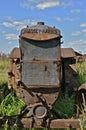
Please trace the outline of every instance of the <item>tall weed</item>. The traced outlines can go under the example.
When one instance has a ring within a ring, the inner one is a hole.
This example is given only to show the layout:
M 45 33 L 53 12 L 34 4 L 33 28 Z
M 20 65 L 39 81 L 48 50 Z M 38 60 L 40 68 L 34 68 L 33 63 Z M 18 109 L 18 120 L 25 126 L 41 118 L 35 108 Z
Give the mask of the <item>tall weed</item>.
M 10 93 L 10 95 L 9 93 L 1 103 L 0 108 L 0 115 L 5 116 L 11 116 L 18 113 L 19 109 L 24 106 L 24 102 L 22 101 L 20 97 L 16 96 L 15 93 Z
M 82 84 L 86 82 L 86 62 L 78 62 L 77 64 L 76 62 L 77 74 L 78 72 L 77 81 L 77 85 L 78 87 Z
M 0 104 L 4 98 L 9 94 L 10 90 L 8 88 L 8 84 L 7 80 L 0 80 Z
M 86 130 L 86 103 L 84 95 L 83 94 L 84 104 L 83 102 L 84 109 L 83 106 L 81 110 L 82 118 L 80 120 L 79 118 L 81 130 Z
M 75 115 L 75 110 L 74 112 L 75 107 L 74 102 L 75 104 L 75 100 L 74 96 L 68 97 L 69 96 L 65 96 L 65 97 L 61 95 L 55 104 L 53 108 L 54 110 L 58 112 L 59 115 L 61 115 L 61 117 L 66 118 L 70 118 Z
M 86 83 L 86 62 L 80 62 L 76 64 L 77 68 L 78 75 L 77 80 L 77 86 L 79 87 L 81 84 Z M 82 115 L 82 117 L 80 120 L 79 118 L 81 130 L 86 130 L 86 97 L 83 97 L 83 102 L 84 100 L 83 104 L 84 108 L 82 106 L 81 108 L 83 109 L 80 110 Z

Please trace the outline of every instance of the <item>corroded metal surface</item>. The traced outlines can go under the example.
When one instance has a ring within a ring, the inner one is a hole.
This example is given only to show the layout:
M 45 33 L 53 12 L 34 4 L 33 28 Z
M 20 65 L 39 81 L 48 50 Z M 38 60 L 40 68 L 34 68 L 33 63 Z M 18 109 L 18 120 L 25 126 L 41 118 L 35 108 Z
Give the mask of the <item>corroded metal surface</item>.
M 76 56 L 76 55 L 73 49 L 71 48 L 61 48 L 61 57 L 64 58 L 71 58 Z
M 38 41 L 40 42 L 31 40 L 26 39 L 28 40 L 24 39 L 21 39 L 20 42 L 21 56 L 22 59 L 25 60 L 36 60 L 36 59 L 41 61 L 44 60 L 49 60 L 47 61 L 52 60 L 56 60 L 60 59 L 60 57 L 59 53 L 60 47 L 59 48 L 60 41 L 56 39 L 53 39 L 49 41 Z
M 43 24 L 45 23 L 39 23 L 35 26 L 28 27 L 26 28 L 21 30 L 20 39 L 20 43 L 21 57 L 20 61 L 21 65 L 21 71 L 20 76 L 21 74 L 19 90 L 20 90 L 20 95 L 27 105 L 29 111 L 28 116 L 33 116 L 35 121 L 37 120 L 38 116 L 35 116 L 34 112 L 39 114 L 40 116 L 40 112 L 38 113 L 38 110 L 42 111 L 43 115 L 39 117 L 41 117 L 41 124 L 43 121 L 45 117 L 46 119 L 48 115 L 52 115 L 50 113 L 52 106 L 57 99 L 59 94 L 60 82 L 60 75 L 61 63 L 60 58 L 61 60 L 60 47 L 60 40 L 61 36 L 60 35 L 60 31 L 54 27 L 49 27 L 45 25 Z M 40 106 L 40 105 L 43 107 L 37 107 Z
M 53 34 L 37 34 L 31 33 L 33 34 L 28 33 L 30 34 L 26 33 L 25 34 L 21 34 L 21 36 L 19 37 L 24 38 L 40 41 L 49 40 L 54 39 L 58 37 L 59 37 L 59 35 Z
M 59 84 L 59 74 L 57 65 L 51 62 L 52 63 L 47 62 L 41 63 L 37 62 L 35 63 L 31 62 L 33 63 L 22 63 L 22 82 L 27 85 L 31 86 L 35 86 L 34 87 L 38 85 L 39 86 L 43 85 L 47 87 L 48 84 L 48 86 L 51 85 L 49 86 L 53 85 L 51 86 L 57 85 L 58 88 Z
M 43 24 L 45 23 L 41 22 L 37 22 L 39 23 L 35 26 L 33 26 L 29 27 L 29 26 L 21 30 L 21 35 L 20 36 L 21 38 L 25 38 L 39 41 L 48 40 L 56 38 L 61 37 L 60 32 L 60 30 L 54 27 L 50 27 Z
M 15 59 L 20 58 L 20 49 L 18 48 L 14 48 L 11 52 L 10 57 L 11 59 Z
M 21 128 L 77 128 L 75 129 L 80 130 L 80 123 L 79 119 L 63 119 L 49 120 L 51 121 L 48 120 L 47 119 L 45 123 L 40 125 L 40 124 L 39 120 L 38 122 L 34 122 L 33 119 L 29 118 L 23 118 L 17 119 L 17 122 L 16 119 L 11 117 L 9 118 L 5 117 L 7 118 L 3 117 L 5 118 L 0 118 L 0 126 L 4 126 L 3 125 L 6 121 L 7 119 L 8 121 L 8 126 L 10 126 L 17 127 L 17 126 Z
M 77 115 L 81 114 L 82 112 L 82 108 L 86 113 L 86 103 L 85 105 L 86 101 L 86 83 L 85 83 L 81 85 L 78 89 L 76 97 L 76 102 L 77 106 L 76 107 L 76 111 Z
M 60 83 L 61 63 L 61 53 L 60 48 L 61 40 L 60 42 L 61 37 L 60 30 L 53 27 L 46 26 L 43 22 L 39 23 L 35 26 L 28 27 L 26 28 L 21 30 L 21 32 L 19 42 L 19 48 L 14 48 L 12 52 L 10 57 L 12 62 L 11 63 L 11 68 L 9 72 L 9 76 L 10 76 L 12 82 L 10 82 L 11 88 L 15 89 L 16 90 L 17 89 L 21 97 L 26 104 L 27 106 L 28 111 L 27 114 L 28 117 L 33 117 L 33 118 L 35 122 L 39 122 L 41 123 L 40 125 L 45 122 L 48 117 L 51 117 L 51 112 L 52 106 L 57 99 L 58 99 L 60 89 Z

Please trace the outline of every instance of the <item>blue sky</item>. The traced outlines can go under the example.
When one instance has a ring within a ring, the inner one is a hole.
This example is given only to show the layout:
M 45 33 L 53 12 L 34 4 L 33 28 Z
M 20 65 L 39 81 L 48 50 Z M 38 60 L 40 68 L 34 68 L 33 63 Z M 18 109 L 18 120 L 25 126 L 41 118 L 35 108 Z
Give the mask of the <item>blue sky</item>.
M 19 45 L 19 36 L 21 28 L 26 27 L 27 25 L 31 26 L 36 24 L 39 21 L 44 21 L 46 25 L 53 26 L 61 30 L 61 33 L 63 37 L 62 40 L 63 42 L 62 47 L 65 47 L 74 48 L 74 50 L 82 53 L 82 54 L 86 53 L 86 0 L 0 0 L 1 4 L 0 2 L 0 52 L 9 53 L 13 49 L 11 48 L 18 47 Z

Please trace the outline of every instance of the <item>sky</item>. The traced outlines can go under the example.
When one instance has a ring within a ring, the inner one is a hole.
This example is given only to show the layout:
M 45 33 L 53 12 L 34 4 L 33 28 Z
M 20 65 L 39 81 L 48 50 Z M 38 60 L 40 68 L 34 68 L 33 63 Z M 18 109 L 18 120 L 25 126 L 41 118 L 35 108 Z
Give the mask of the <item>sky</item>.
M 60 29 L 61 33 L 62 37 L 63 36 L 61 40 L 63 44 L 61 46 L 65 48 L 73 48 L 74 50 L 83 54 L 86 54 L 86 0 L 0 0 L 1 4 L 0 2 L 0 53 L 6 53 L 6 54 L 10 53 L 13 48 L 15 47 L 19 47 L 19 38 L 20 30 L 28 25 L 29 26 L 37 25 L 35 24 L 38 22 L 45 22 L 45 25 L 51 26 L 53 27 L 54 26 L 59 29 Z

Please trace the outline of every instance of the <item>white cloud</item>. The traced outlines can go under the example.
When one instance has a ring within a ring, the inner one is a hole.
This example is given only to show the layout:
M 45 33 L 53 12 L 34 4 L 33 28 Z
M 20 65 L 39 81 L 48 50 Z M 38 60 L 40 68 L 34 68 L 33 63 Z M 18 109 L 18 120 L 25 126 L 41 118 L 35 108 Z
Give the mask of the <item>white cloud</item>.
M 28 8 L 33 9 L 33 6 L 31 5 L 30 4 L 28 1 L 23 1 L 25 2 L 21 3 L 21 6 L 24 8 L 30 9 Z
M 5 35 L 5 39 L 10 40 L 14 40 L 18 39 L 18 35 L 14 34 L 5 34 L 4 37 Z
M 34 9 L 38 3 L 44 1 L 42 0 L 36 0 L 38 1 L 34 0 L 24 0 L 23 4 L 22 2 L 21 5 L 23 8 L 31 9 Z
M 79 9 L 74 9 L 69 12 L 73 13 L 80 13 L 82 11 Z
M 71 1 L 70 1 L 66 0 L 68 1 L 64 0 L 64 3 L 63 0 L 61 2 L 60 0 L 61 6 L 65 8 L 69 6 L 73 6 L 73 2 Z
M 64 21 L 68 21 L 72 22 L 74 20 L 72 19 L 73 18 L 68 17 L 64 18 Z
M 21 2 L 21 6 L 28 9 L 33 9 L 37 8 L 38 9 L 43 10 L 47 8 L 52 8 L 53 7 L 60 6 L 60 0 L 45 0 L 47 1 L 43 0 L 36 0 L 38 1 L 34 0 L 25 0 L 22 4 Z
M 13 18 L 9 16 L 8 18 L 7 16 L 7 21 L 2 23 L 3 26 L 8 28 L 12 30 L 15 30 L 17 34 L 18 32 L 19 31 L 23 28 L 24 28 L 28 25 L 31 26 L 29 25 L 34 25 L 37 23 L 35 22 L 37 21 L 31 20 L 26 19 L 22 21 L 13 20 L 11 20 L 15 18 Z M 2 33 L 6 40 L 17 40 L 18 39 L 18 35 L 16 34 L 10 33 L 5 32 L 7 31 L 2 31 Z M 12 31 L 11 30 L 11 32 L 12 32 Z
M 63 19 L 60 17 L 56 17 L 56 21 L 59 22 L 67 21 L 72 22 L 74 20 L 72 18 L 68 17 L 63 18 Z
M 58 22 L 62 22 L 62 19 L 59 17 L 57 17 L 56 20 Z
M 81 31 L 85 33 L 86 33 L 86 28 Z
M 12 43 L 12 41 L 9 41 L 8 44 L 11 45 Z
M 78 36 L 82 33 L 79 31 L 75 31 L 77 32 L 72 32 L 72 34 L 70 35 L 74 36 Z
M 15 20 L 14 18 L 10 16 L 7 16 L 4 18 L 8 21 L 12 21 L 11 22 Z
M 77 31 L 71 33 L 71 36 L 78 36 L 76 37 L 81 36 L 86 37 L 86 23 L 81 23 L 80 25 L 81 29 Z
M 80 26 L 82 29 L 83 34 L 85 34 L 86 36 L 86 21 L 85 23 L 81 23 Z
M 3 22 L 2 26 L 3 25 L 6 27 L 13 28 L 15 26 L 11 23 L 7 22 Z
M 37 5 L 36 7 L 39 9 L 43 10 L 47 8 L 55 7 L 60 5 L 60 2 L 57 0 L 50 1 L 52 0 L 48 1 L 50 0 L 46 1 L 45 1 L 38 4 Z
M 81 24 L 80 23 L 80 27 L 86 27 L 86 22 Z
M 28 25 L 32 25 L 36 24 L 36 21 L 32 20 L 31 20 L 25 19 L 27 20 L 19 21 L 7 21 L 2 23 L 2 25 L 8 28 L 9 28 L 19 31 L 23 28 L 24 28 Z
M 67 46 L 67 47 L 71 47 L 75 49 L 75 50 L 79 52 L 80 50 L 83 54 L 86 53 L 86 40 L 82 39 L 74 41 L 71 41 L 67 42 L 69 41 L 66 42 Z
M 35 9 L 36 8 L 42 10 L 49 8 L 55 7 L 58 6 L 56 7 L 60 6 L 64 8 L 69 7 L 67 6 L 72 6 L 73 4 L 73 2 L 71 1 L 68 2 L 68 0 L 65 0 L 63 3 L 63 0 L 45 0 L 47 1 L 43 0 L 24 0 L 23 4 L 22 2 L 21 5 L 23 7 L 29 9 Z
M 17 21 L 9 22 L 3 22 L 3 26 L 7 27 L 12 29 L 21 30 L 21 28 L 26 27 L 26 26 L 28 22 L 28 20 L 25 20 L 21 22 Z
M 86 40 L 81 39 L 79 40 L 68 42 L 72 45 L 81 45 L 86 44 Z

